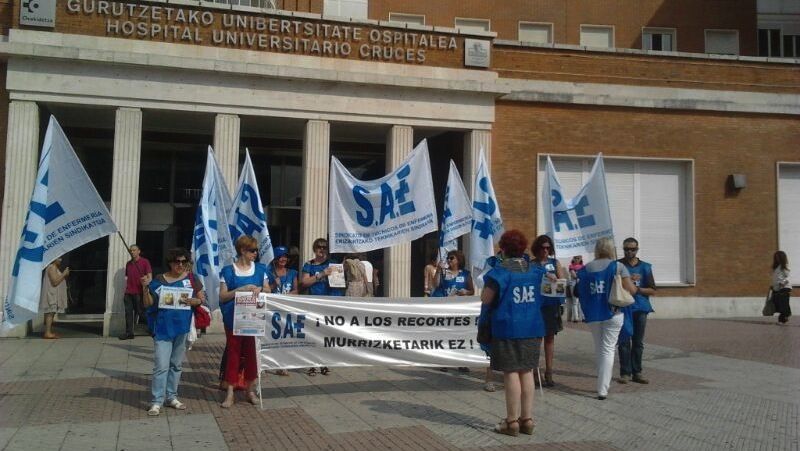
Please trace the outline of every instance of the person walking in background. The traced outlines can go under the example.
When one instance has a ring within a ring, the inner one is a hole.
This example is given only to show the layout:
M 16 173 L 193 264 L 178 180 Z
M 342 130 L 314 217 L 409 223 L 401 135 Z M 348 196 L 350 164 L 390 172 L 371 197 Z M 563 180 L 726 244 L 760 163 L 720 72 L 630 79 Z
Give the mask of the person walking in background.
M 225 360 L 225 370 L 224 375 L 227 386 L 227 392 L 225 400 L 221 403 L 221 407 L 229 409 L 235 402 L 234 391 L 239 380 L 240 368 L 244 368 L 244 380 L 248 390 L 248 400 L 253 404 L 258 403 L 258 397 L 255 392 L 255 383 L 258 377 L 258 368 L 254 337 L 248 336 L 238 336 L 233 334 L 233 322 L 236 292 L 251 292 L 255 296 L 262 292 L 269 292 L 269 282 L 266 265 L 256 262 L 258 251 L 258 243 L 256 239 L 247 235 L 242 235 L 235 242 L 237 258 L 233 264 L 223 267 L 220 273 L 220 309 L 222 313 L 226 337 Z
M 545 379 L 543 385 L 550 388 L 555 385 L 553 377 L 554 343 L 555 335 L 563 329 L 561 310 L 561 305 L 564 301 L 565 297 L 549 296 L 542 293 L 541 309 L 546 329 L 546 335 L 544 339 L 545 363 Z M 559 279 L 566 279 L 566 272 L 559 262 L 555 257 L 555 249 L 552 239 L 546 235 L 539 235 L 530 248 L 533 255 L 532 264 L 541 268 L 546 272 L 546 277 L 551 283 Z
M 166 252 L 166 263 L 169 271 L 158 276 L 154 280 L 147 276 L 140 280 L 143 290 L 143 304 L 147 309 L 148 325 L 153 334 L 154 346 L 154 366 L 151 387 L 152 397 L 151 406 L 148 411 L 148 416 L 158 416 L 163 405 L 180 410 L 186 409 L 185 404 L 178 400 L 177 394 L 186 348 L 186 344 L 192 321 L 192 309 L 159 308 L 159 301 L 163 287 L 192 288 L 192 298 L 179 301 L 193 307 L 201 305 L 204 301 L 205 296 L 199 281 L 187 270 L 190 259 L 190 253 L 182 248 L 173 248 Z
M 634 294 L 636 289 L 631 281 L 627 268 L 616 261 L 616 251 L 612 238 L 602 238 L 595 244 L 595 259 L 578 272 L 578 283 L 581 307 L 586 321 L 590 326 L 595 347 L 595 353 L 598 376 L 597 381 L 597 398 L 604 401 L 607 397 L 612 374 L 616 345 L 623 322 L 623 313 L 616 307 L 609 303 L 611 288 L 616 274 L 621 276 L 624 289 Z
M 576 323 L 582 321 L 582 314 L 580 308 L 578 290 L 576 289 L 577 285 L 577 272 L 585 266 L 581 254 L 573 257 L 568 269 L 569 273 L 569 289 L 567 295 L 567 320 Z
M 135 326 L 138 322 L 138 318 L 144 314 L 144 307 L 142 298 L 143 294 L 143 290 L 142 283 L 144 279 L 152 279 L 152 268 L 150 263 L 145 257 L 141 256 L 141 251 L 138 245 L 134 244 L 129 247 L 129 252 L 132 258 L 126 263 L 125 274 L 126 286 L 123 301 L 124 301 L 126 329 L 124 333 L 118 337 L 120 340 L 133 339 Z
M 772 269 L 773 269 L 772 278 L 773 301 L 776 310 L 779 314 L 778 320 L 778 324 L 783 325 L 787 323 L 788 319 L 791 315 L 790 298 L 792 288 L 790 281 L 790 270 L 788 266 L 788 258 L 785 252 L 779 250 L 774 253 Z
M 58 257 L 46 267 L 43 275 L 39 308 L 40 312 L 44 314 L 44 323 L 45 329 L 43 333 L 43 339 L 57 339 L 60 337 L 52 331 L 54 319 L 56 313 L 64 313 L 68 303 L 67 286 L 66 280 L 70 273 L 70 268 L 65 268 L 63 272 L 59 269 L 63 258 Z
M 483 323 L 487 321 L 491 324 L 490 360 L 492 370 L 503 371 L 505 388 L 506 416 L 494 429 L 498 433 L 515 436 L 521 432 L 532 436 L 535 426 L 533 415 L 534 386 L 532 369 L 538 367 L 541 337 L 545 335 L 545 326 L 540 307 L 541 300 L 539 289 L 544 272 L 542 268 L 529 263 L 523 256 L 527 243 L 525 236 L 517 230 L 508 230 L 501 236 L 499 244 L 503 257 L 484 277 L 485 285 L 481 295 L 482 306 L 479 322 Z
M 646 384 L 650 382 L 642 375 L 642 361 L 646 323 L 648 314 L 654 311 L 649 298 L 657 293 L 651 264 L 638 259 L 639 243 L 635 238 L 630 237 L 623 240 L 623 247 L 624 257 L 617 262 L 624 264 L 630 274 L 631 280 L 636 289 L 633 305 L 623 308 L 624 322 L 618 341 L 618 346 L 620 366 L 620 383 L 624 384 L 631 380 L 637 383 Z
M 437 273 L 438 251 L 432 252 L 426 265 L 424 269 L 424 296 L 426 297 L 431 296 L 433 291 L 437 285 Z

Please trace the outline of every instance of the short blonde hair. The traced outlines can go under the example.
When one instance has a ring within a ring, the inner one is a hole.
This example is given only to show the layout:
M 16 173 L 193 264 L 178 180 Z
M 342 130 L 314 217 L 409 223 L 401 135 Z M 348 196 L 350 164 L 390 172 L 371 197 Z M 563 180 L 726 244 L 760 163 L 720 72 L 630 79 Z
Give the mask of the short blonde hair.
M 258 241 L 251 236 L 247 235 L 243 235 L 236 239 L 235 246 L 237 256 L 241 256 L 245 250 L 250 249 L 258 249 Z
M 616 259 L 616 250 L 615 245 L 613 239 L 605 237 L 598 240 L 595 246 L 595 258 L 598 259 L 603 258 Z

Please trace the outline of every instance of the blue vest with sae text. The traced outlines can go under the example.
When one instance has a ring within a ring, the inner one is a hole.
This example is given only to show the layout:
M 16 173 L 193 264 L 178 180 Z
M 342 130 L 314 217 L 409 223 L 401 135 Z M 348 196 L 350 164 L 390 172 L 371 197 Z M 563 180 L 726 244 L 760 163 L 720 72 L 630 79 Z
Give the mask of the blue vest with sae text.
M 617 268 L 617 261 L 612 261 L 604 270 L 596 272 L 591 272 L 585 267 L 578 271 L 579 301 L 587 323 L 607 320 L 615 316 L 611 306 L 608 302 L 611 288 Z
M 491 270 L 485 277 L 493 279 L 499 284 L 499 298 L 495 302 L 499 303 L 493 310 L 491 319 L 492 323 L 492 337 L 498 339 L 520 339 L 541 337 L 545 336 L 545 326 L 541 314 L 541 297 L 539 291 L 542 277 L 546 273 L 542 268 L 530 265 L 527 272 L 513 272 L 501 267 L 497 267 Z

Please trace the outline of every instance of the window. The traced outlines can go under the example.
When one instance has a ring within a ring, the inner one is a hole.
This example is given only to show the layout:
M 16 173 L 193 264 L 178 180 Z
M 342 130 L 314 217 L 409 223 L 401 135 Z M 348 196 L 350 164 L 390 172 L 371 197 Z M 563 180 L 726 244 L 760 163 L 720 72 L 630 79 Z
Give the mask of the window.
M 525 42 L 547 44 L 552 43 L 553 24 L 545 23 L 519 22 L 518 41 Z
M 770 56 L 777 57 L 781 56 L 781 29 L 758 29 L 758 56 L 768 57 Z
M 795 58 L 800 57 L 800 35 L 783 35 L 783 52 L 782 56 L 791 58 Z
M 389 12 L 389 22 L 399 22 L 403 23 L 421 25 L 425 25 L 425 16 L 423 15 L 410 14 L 400 13 L 395 13 Z
M 581 25 L 580 30 L 580 45 L 582 46 L 604 48 L 614 48 L 614 32 L 613 27 L 607 26 Z
M 490 21 L 486 19 L 457 18 L 455 20 L 455 28 L 461 31 L 470 32 L 486 32 L 490 31 Z
M 324 0 L 324 7 L 323 11 L 326 16 L 340 17 L 362 19 L 368 19 L 368 0 Z
M 778 246 L 787 254 L 791 268 L 796 268 L 800 259 L 800 236 L 797 232 L 800 228 L 800 164 L 779 164 L 778 169 L 778 220 L 779 224 L 778 239 Z M 800 286 L 800 271 L 795 269 L 791 274 L 791 284 Z
M 675 44 L 675 29 L 651 28 L 644 28 L 642 35 L 642 50 L 665 51 L 674 51 L 676 47 Z
M 622 241 L 628 237 L 634 237 L 640 242 L 642 258 L 654 265 L 654 272 L 659 284 L 685 284 L 694 282 L 694 262 L 692 165 L 690 161 L 605 158 L 606 182 L 616 243 L 620 257 Z M 551 157 L 563 189 L 567 196 L 574 196 L 588 178 L 594 161 L 593 157 Z M 542 156 L 539 163 L 538 193 L 542 192 L 543 183 L 546 176 L 546 156 Z M 539 202 L 537 215 L 539 232 L 545 231 L 541 202 Z M 561 255 L 562 260 L 573 256 Z
M 739 55 L 739 47 L 738 30 L 705 30 L 705 45 L 706 53 L 711 54 L 716 54 Z

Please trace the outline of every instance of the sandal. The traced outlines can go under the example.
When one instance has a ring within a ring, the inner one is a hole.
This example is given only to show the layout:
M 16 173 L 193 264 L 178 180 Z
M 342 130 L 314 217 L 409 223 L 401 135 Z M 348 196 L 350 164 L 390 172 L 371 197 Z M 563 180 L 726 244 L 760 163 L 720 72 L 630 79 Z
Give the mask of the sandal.
M 325 376 L 329 375 L 330 371 L 328 367 L 322 367 L 320 371 L 320 373 L 324 376 Z
M 313 368 L 309 368 L 306 373 L 309 376 L 316 376 L 316 368 L 312 367 Z
M 532 418 L 519 418 L 519 431 L 524 434 L 528 435 L 532 435 L 535 428 L 536 424 Z
M 276 370 L 275 374 L 279 376 L 289 376 L 289 372 L 285 369 L 279 369 L 277 370 Z
M 494 432 L 515 437 L 518 436 L 520 431 L 519 420 L 515 419 L 510 421 L 508 419 L 504 419 L 494 427 Z
M 259 404 L 259 400 L 258 395 L 254 392 L 250 391 L 247 396 L 250 403 L 254 405 L 258 405 Z
M 496 391 L 496 387 L 494 383 L 492 382 L 486 382 L 483 388 L 485 392 L 494 392 Z

